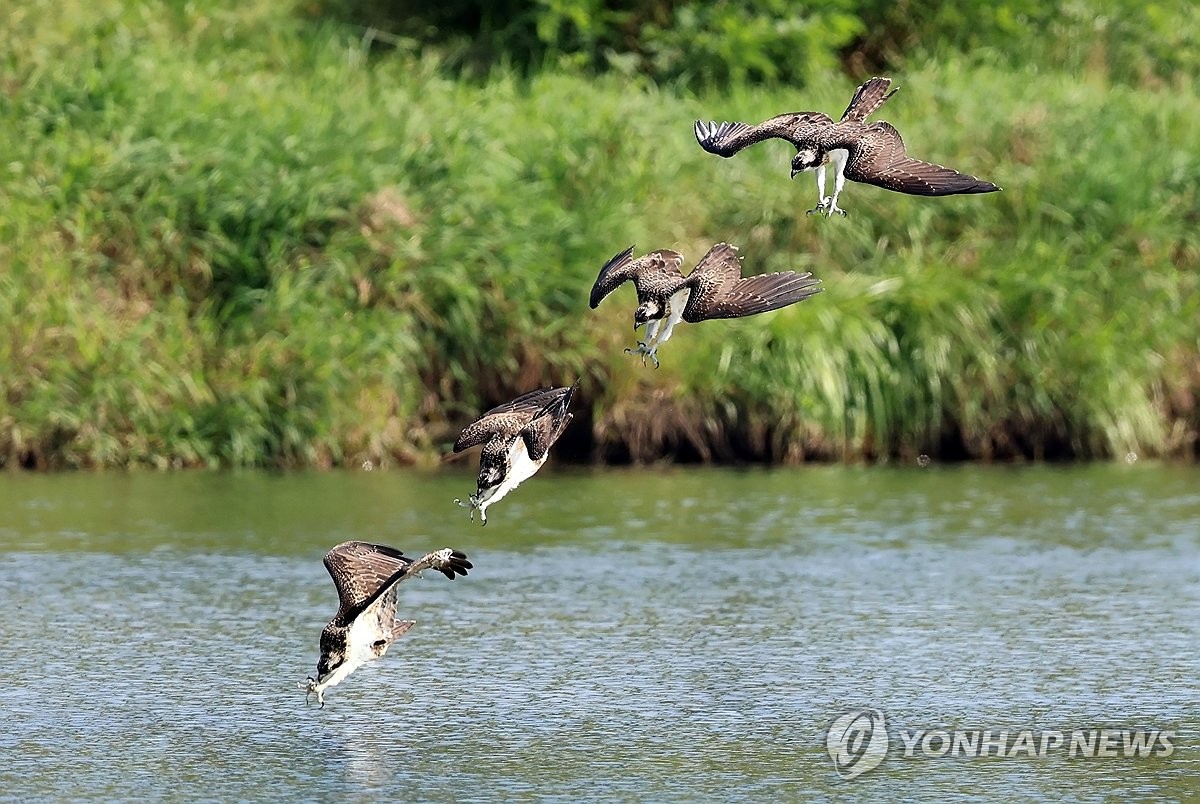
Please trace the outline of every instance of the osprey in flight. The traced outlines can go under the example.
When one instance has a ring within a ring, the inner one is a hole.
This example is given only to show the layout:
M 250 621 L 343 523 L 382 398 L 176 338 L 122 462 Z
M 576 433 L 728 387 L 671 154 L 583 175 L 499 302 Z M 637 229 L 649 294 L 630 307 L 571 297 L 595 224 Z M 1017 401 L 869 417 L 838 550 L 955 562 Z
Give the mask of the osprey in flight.
M 483 445 L 477 482 L 477 492 L 466 502 L 456 499 L 456 503 L 464 507 L 479 510 L 482 523 L 486 525 L 486 510 L 538 471 L 547 459 L 550 447 L 556 442 L 573 418 L 568 409 L 573 394 L 578 386 L 578 382 L 570 387 L 536 389 L 488 411 L 462 431 L 452 450 L 457 453 L 477 445 Z
M 396 619 L 396 585 L 428 568 L 436 569 L 452 580 L 458 575 L 465 576 L 473 566 L 464 553 L 447 548 L 432 552 L 417 560 L 406 557 L 395 548 L 358 541 L 348 541 L 334 547 L 324 556 L 324 564 L 333 579 L 339 598 L 338 611 L 322 632 L 316 678 L 310 677 L 300 684 L 308 696 L 314 693 L 323 708 L 325 690 L 338 684 L 364 663 L 382 657 L 390 646 L 414 625 L 414 621 Z
M 900 133 L 887 122 L 865 122 L 896 90 L 887 92 L 891 79 L 876 77 L 859 86 L 841 119 L 835 123 L 828 115 L 818 112 L 796 112 L 780 115 L 753 126 L 738 122 L 695 122 L 695 137 L 704 150 L 723 157 L 730 157 L 747 146 L 772 138 L 782 138 L 792 143 L 798 151 L 791 163 L 791 176 L 810 170 L 816 170 L 819 204 L 809 212 L 846 215 L 836 202 L 847 178 L 898 192 L 927 196 L 986 193 L 1001 189 L 996 185 L 942 166 L 908 157 Z M 831 161 L 836 172 L 833 196 L 825 196 L 825 165 Z
M 670 338 L 674 328 L 680 321 L 695 323 L 710 319 L 741 317 L 771 311 L 803 300 L 821 291 L 820 282 L 809 273 L 783 272 L 743 277 L 736 246 L 719 243 L 712 247 L 687 278 L 681 274 L 682 255 L 672 250 L 658 250 L 634 259 L 632 246 L 612 258 L 601 270 L 591 291 L 590 305 L 594 310 L 604 298 L 626 281 L 633 280 L 639 304 L 634 313 L 634 330 L 648 323 L 645 342 L 639 340 L 637 349 L 624 351 L 653 360 L 658 368 L 657 349 Z

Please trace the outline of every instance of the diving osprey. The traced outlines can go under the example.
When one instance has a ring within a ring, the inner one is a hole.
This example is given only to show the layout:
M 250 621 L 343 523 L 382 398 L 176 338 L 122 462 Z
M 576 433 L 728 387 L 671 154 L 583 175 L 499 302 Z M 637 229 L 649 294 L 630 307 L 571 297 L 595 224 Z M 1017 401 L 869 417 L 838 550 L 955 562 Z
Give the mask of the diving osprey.
M 657 250 L 634 260 L 632 246 L 612 258 L 601 270 L 591 291 L 590 306 L 594 309 L 611 292 L 628 280 L 634 281 L 638 302 L 634 315 L 634 330 L 647 323 L 646 340 L 638 342 L 638 348 L 625 352 L 650 358 L 658 368 L 657 349 L 670 338 L 674 328 L 680 321 L 695 323 L 710 319 L 742 317 L 770 311 L 801 301 L 821 291 L 820 282 L 809 273 L 783 272 L 743 277 L 736 246 L 719 243 L 712 247 L 687 278 L 681 274 L 682 255 L 672 250 Z
M 322 708 L 324 691 L 342 681 L 365 662 L 382 657 L 390 646 L 413 625 L 414 621 L 396 619 L 396 585 L 428 568 L 436 569 L 452 580 L 458 575 L 465 576 L 473 566 L 464 553 L 447 548 L 430 553 L 415 561 L 394 548 L 357 541 L 347 541 L 332 548 L 324 557 L 324 564 L 333 579 L 339 598 L 339 610 L 321 633 L 316 678 L 308 677 L 301 685 L 307 695 L 315 694 Z
M 462 431 L 453 448 L 454 453 L 482 444 L 476 493 L 465 503 L 456 498 L 455 503 L 465 507 L 480 510 L 482 524 L 487 525 L 486 510 L 538 471 L 547 459 L 549 449 L 561 435 L 574 416 L 567 410 L 574 392 L 578 386 L 578 381 L 571 387 L 537 389 L 488 411 Z
M 900 133 L 887 122 L 865 123 L 866 119 L 897 91 L 887 92 L 891 79 L 875 77 L 859 86 L 841 119 L 836 123 L 826 114 L 818 112 L 796 112 L 780 115 L 753 126 L 738 122 L 695 122 L 694 133 L 703 150 L 727 158 L 748 146 L 770 138 L 782 138 L 792 143 L 798 150 L 791 163 L 791 177 L 808 170 L 815 170 L 820 203 L 807 213 L 846 214 L 836 203 L 846 178 L 898 192 L 926 196 L 985 193 L 1001 190 L 996 185 L 948 168 L 908 157 Z M 831 197 L 825 195 L 825 165 L 831 161 L 835 171 L 834 191 Z

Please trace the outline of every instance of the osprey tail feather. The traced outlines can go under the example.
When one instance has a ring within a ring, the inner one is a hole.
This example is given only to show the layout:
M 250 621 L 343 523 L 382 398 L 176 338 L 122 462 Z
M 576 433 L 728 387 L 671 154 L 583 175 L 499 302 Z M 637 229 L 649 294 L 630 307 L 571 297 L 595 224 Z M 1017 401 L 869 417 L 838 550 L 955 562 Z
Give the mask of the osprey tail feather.
M 863 122 L 889 99 L 898 89 L 887 92 L 892 80 L 887 78 L 873 77 L 858 87 L 854 95 L 841 119 L 842 122 L 850 121 Z

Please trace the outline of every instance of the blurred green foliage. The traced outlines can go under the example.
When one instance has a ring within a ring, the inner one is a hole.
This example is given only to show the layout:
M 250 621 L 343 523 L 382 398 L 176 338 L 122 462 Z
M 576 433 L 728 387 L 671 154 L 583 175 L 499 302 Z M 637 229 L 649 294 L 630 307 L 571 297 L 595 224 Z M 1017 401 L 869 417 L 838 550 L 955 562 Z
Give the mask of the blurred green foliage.
M 754 80 L 783 81 L 799 87 L 843 64 L 857 73 L 904 70 L 911 61 L 957 54 L 1014 68 L 1040 65 L 1069 70 L 1101 70 L 1120 82 L 1163 82 L 1200 73 L 1200 6 L 1188 0 L 1075 0 L 1057 4 L 1032 0 L 825 0 L 819 3 L 784 0 L 394 0 L 299 0 L 298 9 L 305 18 L 336 20 L 408 51 L 435 44 L 444 63 L 483 74 L 496 65 L 644 74 L 658 81 L 682 81 L 698 87 Z
M 474 413 L 523 389 L 584 378 L 579 398 L 580 446 L 606 458 L 650 460 L 665 454 L 715 459 L 1065 456 L 1194 452 L 1200 387 L 1196 122 L 1200 109 L 1188 53 L 1095 49 L 1106 37 L 1064 39 L 1045 61 L 1023 61 L 1001 43 L 1019 5 L 992 7 L 990 27 L 957 23 L 949 6 L 883 12 L 945 35 L 916 46 L 898 23 L 888 35 L 835 4 L 772 35 L 766 20 L 788 16 L 784 3 L 642 6 L 522 6 L 541 56 L 510 67 L 516 37 L 491 39 L 495 60 L 483 80 L 462 80 L 448 50 L 380 40 L 348 24 L 258 0 L 193 3 L 19 0 L 6 10 L 9 35 L 0 45 L 0 464 L 8 466 L 288 466 L 431 461 Z M 848 220 L 805 218 L 816 194 L 810 179 L 787 180 L 788 146 L 771 142 L 724 161 L 701 152 L 690 133 L 694 118 L 756 120 L 793 108 L 841 112 L 857 82 L 832 65 L 903 49 L 900 93 L 881 114 L 900 128 L 914 153 L 1000 182 L 1003 194 L 924 200 L 851 184 L 843 197 Z M 631 344 L 629 288 L 590 312 L 586 294 L 602 262 L 627 245 L 680 248 L 692 263 L 717 239 L 741 245 L 747 271 L 814 270 L 827 292 L 767 317 L 683 327 L 662 352 L 662 371 L 645 370 L 620 350 Z M 1104 21 L 1185 38 L 1191 7 L 1151 6 L 1139 21 L 1114 12 Z M 636 17 L 655 42 L 625 52 L 605 44 Z M 809 19 L 842 26 L 840 38 L 804 34 Z M 604 73 L 608 49 L 637 55 L 626 67 Z M 517 23 L 497 7 L 477 31 Z M 765 50 L 731 46 L 731 36 L 770 39 Z M 798 60 L 769 70 L 781 41 Z M 442 4 L 447 19 L 476 5 Z M 803 93 L 765 78 L 808 83 Z M 1070 29 L 1074 5 L 1054 17 Z M 707 67 L 684 66 L 701 52 Z
M 799 80 L 837 66 L 838 51 L 862 31 L 862 23 L 853 13 L 854 0 L 834 0 L 819 4 L 799 4 L 784 0 L 729 0 L 722 2 L 676 2 L 669 0 L 500 0 L 493 2 L 462 0 L 441 3 L 413 0 L 307 0 L 298 7 L 308 18 L 337 20 L 405 50 L 435 44 L 443 61 L 472 73 L 485 73 L 499 63 L 527 70 L 550 68 L 589 72 L 612 70 L 622 74 L 642 73 L 658 80 L 680 80 L 698 84 L 764 79 Z

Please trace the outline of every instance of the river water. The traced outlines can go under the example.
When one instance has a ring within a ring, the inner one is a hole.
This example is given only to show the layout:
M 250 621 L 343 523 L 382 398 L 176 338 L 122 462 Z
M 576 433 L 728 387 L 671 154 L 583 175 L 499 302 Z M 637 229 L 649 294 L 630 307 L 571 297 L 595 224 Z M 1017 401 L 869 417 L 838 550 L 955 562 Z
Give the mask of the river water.
M 1200 469 L 1143 464 L 1126 466 L 603 470 L 544 471 L 491 510 L 486 529 L 450 501 L 473 490 L 470 474 L 391 472 L 5 475 L 0 481 L 0 793 L 22 799 L 115 798 L 492 800 L 534 797 L 655 800 L 1004 797 L 1186 797 L 1200 787 Z M 307 705 L 295 683 L 314 671 L 320 630 L 336 608 L 336 594 L 320 560 L 330 545 L 351 538 L 391 544 L 413 554 L 448 545 L 467 551 L 477 568 L 453 584 L 434 572 L 400 586 L 400 612 L 418 623 L 386 656 L 328 692 L 325 709 Z M 935 757 L 940 737 L 905 756 L 914 734 L 986 730 L 1045 735 L 1157 729 L 1161 741 L 1148 757 L 1050 747 L 1043 756 Z M 826 745 L 832 722 L 859 708 L 879 711 L 889 742 L 881 764 L 853 779 L 841 779 Z

